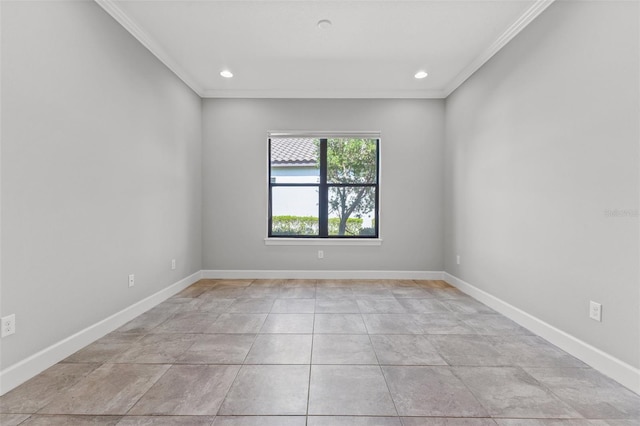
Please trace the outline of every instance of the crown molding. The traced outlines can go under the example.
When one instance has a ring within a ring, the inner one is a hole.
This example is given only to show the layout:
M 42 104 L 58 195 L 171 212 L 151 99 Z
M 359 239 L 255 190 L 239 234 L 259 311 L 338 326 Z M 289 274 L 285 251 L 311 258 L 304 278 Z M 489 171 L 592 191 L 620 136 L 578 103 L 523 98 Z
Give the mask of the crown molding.
M 443 90 L 445 99 L 451 94 L 490 59 L 517 35 L 556 0 L 538 0 L 528 9 L 503 33 L 484 51 L 471 62 L 448 84 L 445 90 Z
M 135 38 L 179 78 L 192 90 L 201 97 L 203 91 L 201 87 L 189 73 L 163 49 L 157 41 L 150 36 L 139 26 L 112 0 L 93 0 L 130 33 Z
M 229 90 L 205 90 L 202 94 L 202 98 L 289 98 L 294 99 L 298 98 L 311 99 L 418 99 L 440 99 L 446 97 L 444 91 L 440 90 L 305 90 L 280 90 L 276 89 L 272 90 L 236 90 L 233 89 Z

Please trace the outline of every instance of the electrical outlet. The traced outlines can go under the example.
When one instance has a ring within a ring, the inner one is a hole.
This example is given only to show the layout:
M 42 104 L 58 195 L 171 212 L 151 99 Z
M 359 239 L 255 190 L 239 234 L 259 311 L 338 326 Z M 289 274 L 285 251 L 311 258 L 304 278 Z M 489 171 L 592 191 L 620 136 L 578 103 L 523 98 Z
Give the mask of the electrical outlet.
M 323 250 L 319 250 L 318 253 L 318 259 L 322 259 L 324 258 L 324 254 Z
M 460 265 L 460 255 L 457 255 L 456 258 L 456 264 Z
M 171 264 L 171 269 L 174 270 L 176 269 L 176 259 L 172 259 Z
M 134 274 L 130 274 L 128 277 L 128 281 L 129 287 L 133 287 L 135 283 L 135 276 Z
M 590 301 L 590 307 L 589 314 L 590 318 L 596 321 L 601 322 L 602 320 L 602 305 L 593 301 Z
M 1 318 L 1 337 L 3 337 L 11 335 L 15 333 L 15 314 L 14 314 Z

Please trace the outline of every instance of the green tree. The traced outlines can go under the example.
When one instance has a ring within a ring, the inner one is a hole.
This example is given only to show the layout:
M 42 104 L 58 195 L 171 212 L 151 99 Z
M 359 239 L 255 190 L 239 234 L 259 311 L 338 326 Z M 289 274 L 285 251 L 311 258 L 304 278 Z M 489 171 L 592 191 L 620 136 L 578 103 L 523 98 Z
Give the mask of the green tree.
M 377 172 L 377 144 L 375 139 L 352 139 L 336 138 L 327 140 L 327 183 L 345 183 L 352 184 L 375 183 Z M 338 228 L 338 235 L 344 235 L 350 231 L 347 226 L 349 217 L 362 218 L 362 215 L 373 211 L 375 204 L 375 191 L 373 187 L 359 186 L 349 187 L 330 187 L 328 197 L 330 214 L 335 213 L 340 220 Z

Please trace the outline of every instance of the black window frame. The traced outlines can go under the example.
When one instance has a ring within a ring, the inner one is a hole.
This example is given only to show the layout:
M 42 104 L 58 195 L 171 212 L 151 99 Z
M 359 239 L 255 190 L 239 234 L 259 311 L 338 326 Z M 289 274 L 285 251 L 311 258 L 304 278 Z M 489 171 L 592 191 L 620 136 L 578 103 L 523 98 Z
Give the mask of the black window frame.
M 318 137 L 311 135 L 315 139 L 320 140 L 320 178 L 318 183 L 276 183 L 271 174 L 271 162 L 272 136 L 268 140 L 268 238 L 293 238 L 316 239 L 379 239 L 379 205 L 380 193 L 379 189 L 380 179 L 380 136 L 364 136 L 356 135 L 352 136 L 332 135 Z M 319 220 L 318 235 L 273 235 L 272 230 L 273 221 L 272 208 L 272 191 L 274 187 L 317 187 L 319 196 L 318 205 L 318 216 Z M 329 207 L 328 197 L 329 190 L 334 187 L 373 187 L 375 191 L 374 222 L 374 235 L 329 235 L 328 217 Z M 359 138 L 375 140 L 376 144 L 376 170 L 375 183 L 327 183 L 327 139 L 348 139 L 350 138 Z M 274 138 L 287 138 L 283 136 Z

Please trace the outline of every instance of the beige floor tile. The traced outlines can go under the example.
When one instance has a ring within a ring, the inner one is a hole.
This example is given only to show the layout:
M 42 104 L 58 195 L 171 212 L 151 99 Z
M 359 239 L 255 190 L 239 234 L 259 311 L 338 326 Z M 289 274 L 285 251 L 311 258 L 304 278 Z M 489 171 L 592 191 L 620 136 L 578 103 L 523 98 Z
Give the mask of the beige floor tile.
M 89 416 L 79 415 L 75 416 L 65 415 L 34 415 L 24 422 L 19 425 L 22 426 L 113 426 L 117 425 L 121 417 L 119 416 Z
M 382 365 L 447 365 L 446 361 L 440 356 L 435 348 L 430 342 L 426 336 L 420 335 L 372 335 L 370 337 L 377 356 L 378 361 Z
M 460 379 L 453 374 L 448 367 L 386 366 L 382 368 L 398 412 L 402 416 L 465 417 L 488 417 L 488 413 Z
M 174 298 L 196 298 L 206 291 L 207 291 L 207 287 L 200 285 L 193 285 L 181 291 L 174 296 Z
M 212 426 L 306 426 L 306 416 L 217 416 Z
M 630 419 L 640 424 L 640 396 L 591 368 L 538 368 L 524 367 L 525 371 L 549 389 L 559 398 L 568 404 L 585 417 L 596 419 L 600 418 L 607 419 Z
M 99 364 L 67 364 L 61 363 L 51 367 L 15 389 L 0 397 L 0 412 L 5 413 L 34 413 L 49 403 L 55 398 L 78 382 L 83 378 L 99 367 Z
M 454 299 L 442 300 L 442 303 L 451 311 L 455 313 L 464 314 L 495 314 L 496 312 L 487 306 L 471 298 L 456 298 Z
M 219 314 L 226 313 L 231 305 L 235 302 L 236 299 L 232 298 L 225 299 L 219 298 L 215 296 L 211 297 L 206 297 L 202 296 L 201 302 L 197 309 L 202 312 L 215 313 Z
M 489 340 L 500 353 L 506 365 L 526 367 L 546 367 L 585 368 L 587 365 L 539 337 L 531 335 L 507 335 L 505 336 L 490 336 Z
M 219 412 L 220 415 L 302 415 L 306 414 L 309 378 L 309 365 L 245 365 L 241 369 L 226 398 Z
M 308 334 L 261 334 L 256 339 L 245 361 L 246 364 L 310 364 L 311 357 L 312 335 Z
M 470 335 L 477 334 L 476 330 L 461 320 L 456 314 L 450 313 L 440 313 L 438 314 L 416 314 L 412 315 L 412 319 L 421 329 L 423 334 L 459 334 Z
M 429 298 L 433 297 L 433 295 L 425 289 L 420 287 L 407 285 L 408 286 L 395 286 L 390 290 L 393 296 L 399 299 L 406 298 L 414 299 Z
M 434 335 L 429 337 L 430 341 L 435 347 L 448 364 L 455 366 L 501 366 L 508 365 L 506 360 L 496 347 L 494 343 L 486 336 L 472 335 Z
M 0 414 L 0 425 L 5 426 L 17 426 L 25 420 L 31 416 L 28 414 Z
M 363 314 L 362 316 L 369 334 L 422 334 L 422 328 L 413 321 L 413 317 L 408 314 Z
M 39 412 L 45 414 L 81 414 L 114 415 L 125 414 L 146 391 L 168 370 L 169 366 L 158 364 L 151 365 L 141 364 L 104 364 L 82 379 L 72 388 L 61 394 Z
M 193 311 L 191 312 L 183 312 L 176 314 L 164 322 L 152 331 L 154 333 L 204 333 L 215 321 L 219 315 L 215 313 L 198 311 Z
M 290 299 L 276 299 L 271 309 L 271 313 L 296 313 L 313 314 L 315 311 L 315 299 L 301 299 L 292 298 Z
M 356 301 L 362 314 L 371 313 L 390 314 L 397 313 L 406 313 L 407 311 L 405 307 L 394 298 L 381 298 L 363 299 L 356 295 Z
M 458 317 L 464 322 L 475 330 L 479 335 L 495 335 L 499 336 L 514 335 L 531 335 L 532 333 L 511 320 L 499 314 L 462 314 Z
M 352 415 L 375 416 L 393 416 L 398 415 L 379 366 L 337 365 L 313 365 L 311 371 L 311 378 L 309 396 L 309 415 L 326 415 L 347 416 Z
M 169 334 L 150 334 L 131 345 L 131 347 L 113 359 L 113 363 L 164 363 L 169 364 L 174 362 L 196 341 L 197 335 L 174 333 Z
M 345 313 L 359 314 L 360 312 L 358 305 L 354 299 L 316 299 L 316 303 L 315 312 L 318 314 Z
M 181 364 L 242 364 L 254 342 L 256 334 L 204 334 L 195 336 L 194 344 L 181 355 L 177 358 L 176 363 Z
M 314 314 L 269 314 L 260 332 L 261 333 L 290 333 L 297 334 L 312 333 L 314 325 Z
M 367 331 L 361 315 L 359 314 L 315 314 L 314 333 L 321 334 L 366 334 Z
M 143 396 L 127 414 L 132 415 L 215 415 L 218 410 L 239 370 L 240 366 L 222 365 L 197 365 L 177 365 L 170 368 Z
M 207 330 L 208 333 L 230 333 L 237 334 L 258 333 L 260 330 L 268 314 L 221 314 L 218 318 Z
M 427 314 L 438 313 L 446 313 L 450 311 L 446 306 L 439 301 L 435 299 L 423 298 L 402 298 L 398 299 L 399 303 L 406 309 L 406 312 L 413 313 Z
M 118 329 L 117 332 L 126 333 L 140 333 L 144 334 L 147 333 L 167 320 L 176 312 L 172 310 L 170 311 L 162 311 L 146 312 L 132 320 Z
M 362 364 L 377 365 L 378 363 L 374 350 L 368 335 L 361 334 L 355 335 L 340 334 L 340 335 L 319 334 L 313 337 L 313 353 L 312 360 L 313 364 Z
M 269 287 L 282 287 L 284 284 L 286 280 L 284 279 L 257 279 L 252 282 L 251 286 L 260 288 Z
M 218 297 L 223 298 L 232 299 L 239 298 L 243 297 L 245 291 L 245 287 L 240 286 L 226 285 L 222 285 L 214 288 L 199 297 L 202 298 L 209 295 Z
M 558 398 L 551 392 L 523 370 L 516 367 L 457 367 L 452 370 L 457 377 L 459 377 L 486 409 L 492 417 L 539 418 L 582 418 L 580 414 Z
M 309 416 L 307 426 L 403 426 L 399 417 L 381 417 L 359 416 Z
M 423 417 L 402 417 L 403 426 L 497 426 L 494 420 L 487 418 L 445 418 Z
M 355 297 L 352 288 L 340 287 L 316 287 L 316 298 L 321 299 L 355 299 Z
M 109 342 L 103 343 L 102 338 L 96 342 L 87 346 L 63 360 L 63 362 L 76 363 L 103 363 L 111 361 L 117 356 L 129 349 L 130 347 L 136 340 L 117 342 Z M 136 337 L 138 341 L 141 338 L 139 334 L 130 334 Z M 126 335 L 129 333 L 120 333 Z
M 241 287 L 248 287 L 256 280 L 252 279 L 213 279 L 212 282 L 214 287 L 217 288 L 222 286 Z
M 281 289 L 279 286 L 270 287 L 256 286 L 253 285 L 247 288 L 243 294 L 243 298 L 254 298 L 269 299 L 273 299 L 277 298 L 280 293 Z
M 315 297 L 316 291 L 314 287 L 285 287 L 280 289 L 278 296 L 279 299 L 286 299 L 290 298 L 301 299 L 314 299 Z
M 500 426 L 611 426 L 611 423 L 603 420 L 570 419 L 496 419 L 497 424 Z M 639 424 L 634 422 L 633 426 L 637 426 Z
M 116 426 L 210 426 L 216 418 L 213 416 L 190 416 L 125 416 Z
M 228 313 L 251 313 L 255 314 L 260 313 L 268 313 L 270 312 L 275 300 L 275 296 L 274 298 L 239 298 L 228 308 Z

